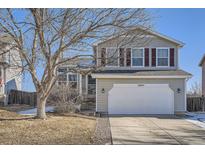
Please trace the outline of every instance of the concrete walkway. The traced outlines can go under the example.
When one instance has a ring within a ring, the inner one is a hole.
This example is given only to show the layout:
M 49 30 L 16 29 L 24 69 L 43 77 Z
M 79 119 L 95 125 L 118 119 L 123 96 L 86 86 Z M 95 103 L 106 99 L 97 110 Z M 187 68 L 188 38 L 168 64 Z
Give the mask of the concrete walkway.
M 162 116 L 156 117 L 158 116 L 148 117 L 125 117 L 121 116 L 123 117 L 110 117 L 109 119 L 111 128 L 112 140 L 113 144 L 169 144 L 205 144 L 205 129 L 185 120 L 174 116 Z

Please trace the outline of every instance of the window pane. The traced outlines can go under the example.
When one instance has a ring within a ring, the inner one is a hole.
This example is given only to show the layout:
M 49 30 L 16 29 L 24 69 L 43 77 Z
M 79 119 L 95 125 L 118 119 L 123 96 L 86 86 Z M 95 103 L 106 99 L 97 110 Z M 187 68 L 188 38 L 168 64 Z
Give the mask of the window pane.
M 157 55 L 160 59 L 160 57 L 164 58 L 168 57 L 168 49 L 158 49 L 157 52 L 158 50 L 157 54 L 159 55 Z
M 107 51 L 107 65 L 110 66 L 118 66 L 118 50 L 114 48 L 108 48 Z
M 69 82 L 70 87 L 74 89 L 77 89 L 77 82 Z
M 69 74 L 69 81 L 77 81 L 77 75 L 75 74 Z
M 91 75 L 88 75 L 88 84 L 96 84 L 96 79 L 91 77 Z
M 142 58 L 143 56 L 143 49 L 132 49 L 132 57 L 134 57 L 137 58 L 135 57 Z
M 143 58 L 132 58 L 132 65 L 135 66 L 143 66 Z
M 158 58 L 158 66 L 168 66 L 168 58 Z
M 59 78 L 58 81 L 67 81 L 67 75 L 65 74 L 61 74 L 60 76 L 59 74 Z
M 65 68 L 58 68 L 58 73 L 61 74 L 66 73 L 67 69 Z

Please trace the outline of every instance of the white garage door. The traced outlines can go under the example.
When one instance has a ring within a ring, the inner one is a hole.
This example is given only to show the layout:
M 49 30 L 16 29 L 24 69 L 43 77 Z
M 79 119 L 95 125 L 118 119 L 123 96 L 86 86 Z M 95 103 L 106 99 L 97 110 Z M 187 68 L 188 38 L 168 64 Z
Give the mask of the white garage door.
M 144 85 L 136 84 L 114 84 L 113 88 L 109 91 L 108 98 L 108 110 L 109 114 L 174 114 L 174 94 L 173 90 L 169 88 L 168 84 L 142 84 Z

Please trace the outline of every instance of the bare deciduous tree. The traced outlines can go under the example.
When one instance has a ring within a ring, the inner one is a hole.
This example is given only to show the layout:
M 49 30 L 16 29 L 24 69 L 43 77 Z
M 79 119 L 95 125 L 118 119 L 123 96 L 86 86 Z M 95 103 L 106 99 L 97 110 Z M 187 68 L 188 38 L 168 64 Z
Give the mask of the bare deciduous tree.
M 191 86 L 188 92 L 188 96 L 189 95 L 201 96 L 202 94 L 202 87 L 200 83 L 196 82 L 194 82 Z
M 45 107 L 48 96 L 57 79 L 56 70 L 60 65 L 73 60 L 82 56 L 84 51 L 88 51 L 92 49 L 92 44 L 96 41 L 104 40 L 114 36 L 127 35 L 131 34 L 133 29 L 139 25 L 149 27 L 150 25 L 150 17 L 145 9 L 116 9 L 112 8 L 108 9 L 40 9 L 0 9 L 0 34 L 8 36 L 13 41 L 8 41 L 9 47 L 18 51 L 23 65 L 15 64 L 19 67 L 21 67 L 23 71 L 27 71 L 30 73 L 37 92 L 37 117 L 44 119 L 46 118 Z M 61 59 L 64 52 L 68 52 L 73 51 L 78 54 Z M 40 78 L 37 74 L 40 68 L 43 74 Z M 96 70 L 96 65 L 91 68 Z M 7 48 L 4 52 L 11 50 Z

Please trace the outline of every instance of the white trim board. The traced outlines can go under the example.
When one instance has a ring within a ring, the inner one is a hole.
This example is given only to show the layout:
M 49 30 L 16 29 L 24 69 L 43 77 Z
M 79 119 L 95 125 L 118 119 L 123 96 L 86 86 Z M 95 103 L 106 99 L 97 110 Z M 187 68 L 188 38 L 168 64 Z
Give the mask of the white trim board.
M 172 76 L 140 76 L 126 75 L 117 75 L 103 74 L 92 74 L 92 77 L 95 78 L 130 78 L 128 79 L 133 78 L 149 78 L 147 79 L 154 78 L 189 78 L 192 76 L 176 76 L 178 75 Z

